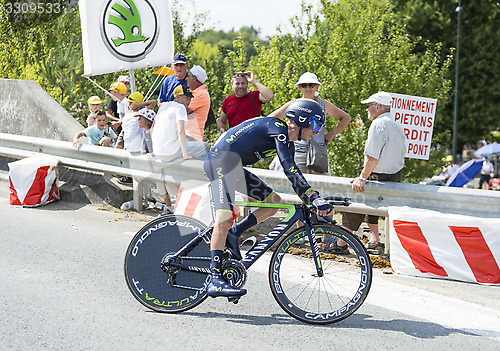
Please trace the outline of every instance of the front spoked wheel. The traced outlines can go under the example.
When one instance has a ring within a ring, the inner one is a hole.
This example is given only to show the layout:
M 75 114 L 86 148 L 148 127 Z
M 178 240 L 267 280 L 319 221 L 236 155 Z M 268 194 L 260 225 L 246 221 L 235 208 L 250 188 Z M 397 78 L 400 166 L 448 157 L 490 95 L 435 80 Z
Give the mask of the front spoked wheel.
M 134 237 L 128 247 L 125 259 L 125 278 L 132 295 L 145 306 L 155 311 L 173 313 L 185 311 L 198 305 L 207 298 L 206 288 L 210 281 L 210 275 L 206 273 L 181 270 L 166 263 L 170 257 L 205 229 L 205 224 L 191 217 L 176 215 L 168 215 L 156 218 L 143 227 Z M 175 263 L 197 267 L 210 268 L 209 234 L 186 255 L 176 258 Z
M 273 254 L 270 264 L 269 279 L 272 292 L 277 302 L 288 314 L 297 319 L 310 324 L 327 324 L 337 322 L 349 316 L 361 306 L 369 291 L 372 279 L 372 269 L 369 256 L 359 239 L 344 229 L 335 225 L 323 224 L 314 224 L 314 228 L 316 237 L 328 234 L 342 239 L 348 243 L 350 253 L 348 255 L 320 254 L 321 266 L 323 270 L 323 276 L 318 276 L 317 270 L 312 258 L 311 248 L 301 249 L 294 244 L 304 236 L 307 244 L 309 240 L 304 227 L 296 229 L 281 240 Z

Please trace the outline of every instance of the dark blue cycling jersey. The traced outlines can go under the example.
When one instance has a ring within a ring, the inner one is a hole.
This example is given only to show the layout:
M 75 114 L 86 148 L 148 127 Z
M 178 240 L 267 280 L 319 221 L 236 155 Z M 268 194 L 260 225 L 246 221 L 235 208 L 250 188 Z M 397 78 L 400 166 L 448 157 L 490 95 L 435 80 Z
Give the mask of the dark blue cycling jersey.
M 294 191 L 301 197 L 311 188 L 292 158 L 293 150 L 293 145 L 288 138 L 288 128 L 286 124 L 279 119 L 272 117 L 257 117 L 246 121 L 230 129 L 220 136 L 211 150 L 208 158 L 205 163 L 211 163 L 213 170 L 216 162 L 224 164 L 232 163 L 235 157 L 227 155 L 237 155 L 243 166 L 251 165 L 262 159 L 273 157 L 277 155 L 282 165 L 287 178 L 291 181 Z M 223 174 L 230 167 L 223 167 L 221 170 Z M 211 177 L 207 172 L 212 181 L 217 176 Z

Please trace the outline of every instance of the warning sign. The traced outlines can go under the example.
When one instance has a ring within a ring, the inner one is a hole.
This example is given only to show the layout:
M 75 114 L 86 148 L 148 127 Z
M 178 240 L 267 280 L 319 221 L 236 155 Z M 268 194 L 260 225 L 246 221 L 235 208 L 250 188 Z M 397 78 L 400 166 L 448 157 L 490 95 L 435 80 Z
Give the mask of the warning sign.
M 406 139 L 406 153 L 405 157 L 410 158 L 414 158 L 428 160 L 429 158 L 433 129 L 435 122 L 435 115 L 437 100 L 429 98 L 390 93 L 392 97 L 391 116 L 394 120 L 402 125 Z

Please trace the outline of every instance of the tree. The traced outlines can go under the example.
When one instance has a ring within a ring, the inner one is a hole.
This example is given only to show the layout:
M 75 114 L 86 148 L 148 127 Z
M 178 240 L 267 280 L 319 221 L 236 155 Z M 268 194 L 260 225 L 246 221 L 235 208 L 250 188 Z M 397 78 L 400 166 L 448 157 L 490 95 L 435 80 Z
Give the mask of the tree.
M 500 5 L 499 1 L 483 0 L 463 0 L 462 5 L 460 43 L 458 114 L 458 131 L 457 136 L 459 149 L 465 144 L 474 145 L 479 140 L 492 131 L 500 129 L 500 121 L 497 116 L 500 106 L 500 72 L 495 64 L 500 56 Z M 456 47 L 457 29 L 457 0 L 438 1 L 434 0 L 393 0 L 400 21 L 406 24 L 405 29 L 413 39 L 422 38 L 421 42 L 426 43 L 441 44 L 443 48 L 441 57 L 441 61 L 447 61 L 447 55 L 453 55 Z M 450 131 L 453 125 L 453 96 L 448 101 L 443 114 L 435 126 L 437 132 Z M 446 78 L 455 81 L 455 64 L 448 67 Z M 423 46 L 417 46 L 414 51 L 421 52 Z
M 331 170 L 334 175 L 351 177 L 358 174 L 362 167 L 364 142 L 369 124 L 361 100 L 380 90 L 411 95 L 433 97 L 438 99 L 437 119 L 442 117 L 444 104 L 448 99 L 450 82 L 445 76 L 450 61 L 441 62 L 439 45 L 426 44 L 423 52 L 415 52 L 416 41 L 411 39 L 397 19 L 389 0 L 369 0 L 333 1 L 321 0 L 320 13 L 314 13 L 311 7 L 303 5 L 302 14 L 292 21 L 296 31 L 294 35 L 286 34 L 278 35 L 270 40 L 270 48 L 262 49 L 251 63 L 264 83 L 274 91 L 279 93 L 270 104 L 271 109 L 277 108 L 290 99 L 298 97 L 298 90 L 292 86 L 305 71 L 315 72 L 322 83 L 320 94 L 350 114 L 357 122 L 353 123 L 329 145 Z M 414 181 L 425 176 L 433 175 L 441 164 L 442 150 L 432 153 L 431 160 L 423 164 L 418 160 L 407 160 L 405 170 L 405 181 Z M 446 139 L 446 135 L 437 135 L 436 140 Z M 333 121 L 327 121 L 327 127 L 331 128 Z M 420 172 L 414 172 L 417 165 Z

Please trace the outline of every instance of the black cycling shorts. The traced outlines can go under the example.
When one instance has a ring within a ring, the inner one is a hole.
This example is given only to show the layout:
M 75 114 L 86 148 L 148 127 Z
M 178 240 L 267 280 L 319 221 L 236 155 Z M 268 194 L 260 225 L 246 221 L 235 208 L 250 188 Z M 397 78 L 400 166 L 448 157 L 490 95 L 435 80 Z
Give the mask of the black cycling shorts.
M 273 189 L 254 174 L 243 168 L 239 154 L 228 152 L 222 152 L 220 151 L 216 153 L 210 152 L 207 157 L 204 163 L 204 170 L 211 183 L 211 197 L 215 210 L 225 210 L 232 211 L 236 191 L 260 201 L 264 201 L 273 193 Z

